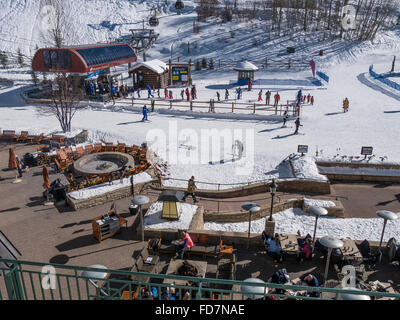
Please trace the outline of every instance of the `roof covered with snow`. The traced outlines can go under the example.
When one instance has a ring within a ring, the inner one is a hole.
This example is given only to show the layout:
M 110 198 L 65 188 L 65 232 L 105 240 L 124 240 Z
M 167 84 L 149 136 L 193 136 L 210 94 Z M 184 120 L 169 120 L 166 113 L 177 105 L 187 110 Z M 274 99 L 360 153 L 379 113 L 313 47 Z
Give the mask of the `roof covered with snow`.
M 158 59 L 154 59 L 154 60 L 143 62 L 136 63 L 131 67 L 130 71 L 132 71 L 138 68 L 143 66 L 159 74 L 161 74 L 165 72 L 168 68 L 167 64 Z
M 260 69 L 249 61 L 241 61 L 243 62 L 239 62 L 236 67 L 233 68 L 234 70 L 239 71 L 257 71 Z

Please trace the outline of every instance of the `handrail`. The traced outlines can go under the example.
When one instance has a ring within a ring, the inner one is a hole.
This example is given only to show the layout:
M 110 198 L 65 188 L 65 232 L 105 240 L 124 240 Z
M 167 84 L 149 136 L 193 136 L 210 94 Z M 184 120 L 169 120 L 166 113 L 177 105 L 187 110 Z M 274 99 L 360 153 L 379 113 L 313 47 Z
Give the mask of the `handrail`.
M 111 275 L 138 276 L 138 281 L 119 279 L 110 279 L 110 276 L 102 281 L 124 284 L 130 287 L 136 283 L 141 287 L 146 286 L 169 287 L 173 284 L 145 283 L 141 279 L 148 277 L 158 279 L 172 279 L 198 283 L 200 287 L 192 287 L 185 285 L 173 285 L 177 288 L 184 288 L 190 290 L 194 290 L 198 291 L 198 297 L 202 292 L 240 294 L 244 295 L 249 294 L 239 290 L 231 290 L 212 288 L 206 288 L 199 284 L 208 283 L 247 286 L 289 290 L 294 291 L 307 291 L 332 293 L 337 295 L 343 293 L 358 295 L 365 295 L 377 297 L 390 297 L 400 299 L 400 293 L 393 293 L 344 289 L 320 287 L 313 287 L 297 285 L 288 285 L 269 283 L 258 283 L 235 280 L 203 278 L 187 276 L 171 275 L 129 271 L 125 270 L 121 270 L 107 269 L 108 270 L 70 265 L 53 264 L 21 260 L 4 259 L 0 259 L 0 263 L 7 263 L 18 267 L 15 269 L 21 273 L 43 274 L 37 270 L 27 270 L 23 269 L 23 265 L 39 267 L 51 266 L 57 269 L 74 271 L 73 274 L 59 273 L 54 274 L 57 277 L 65 277 L 79 279 L 83 279 L 88 281 L 92 278 L 86 276 L 78 275 L 77 271 L 89 271 L 106 272 Z M 284 295 L 280 297 L 296 299 L 306 299 L 310 297 Z M 14 272 L 6 267 L 0 267 L 0 269 L 3 273 L 7 271 Z M 265 297 L 270 296 L 279 296 L 279 294 L 268 294 L 261 294 Z M 24 277 L 20 277 L 23 282 Z M 108 288 L 103 287 L 104 291 Z M 88 292 L 88 297 L 91 296 Z M 124 285 L 121 290 L 125 287 Z M 102 298 L 107 299 L 107 297 Z

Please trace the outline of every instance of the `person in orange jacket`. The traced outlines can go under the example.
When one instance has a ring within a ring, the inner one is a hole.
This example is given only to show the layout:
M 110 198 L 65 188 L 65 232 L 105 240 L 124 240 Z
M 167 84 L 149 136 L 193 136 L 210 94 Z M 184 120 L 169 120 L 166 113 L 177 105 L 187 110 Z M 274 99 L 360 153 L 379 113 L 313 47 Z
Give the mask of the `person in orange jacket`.
M 280 100 L 280 96 L 278 92 L 277 92 L 274 97 L 274 107 L 277 106 Z
M 194 246 L 194 243 L 189 234 L 187 231 L 182 231 L 181 234 L 183 242 L 183 243 L 178 246 L 178 252 L 177 252 L 181 260 L 182 258 L 183 260 L 184 254 L 186 251 Z

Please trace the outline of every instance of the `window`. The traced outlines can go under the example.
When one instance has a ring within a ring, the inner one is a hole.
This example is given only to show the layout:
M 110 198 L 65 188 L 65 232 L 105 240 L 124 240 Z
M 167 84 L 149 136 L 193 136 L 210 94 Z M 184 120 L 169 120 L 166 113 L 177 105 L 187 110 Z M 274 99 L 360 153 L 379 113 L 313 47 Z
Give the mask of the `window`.
M 70 69 L 71 67 L 71 56 L 69 51 L 65 50 L 44 50 L 43 53 L 44 63 L 45 67 L 52 69 Z

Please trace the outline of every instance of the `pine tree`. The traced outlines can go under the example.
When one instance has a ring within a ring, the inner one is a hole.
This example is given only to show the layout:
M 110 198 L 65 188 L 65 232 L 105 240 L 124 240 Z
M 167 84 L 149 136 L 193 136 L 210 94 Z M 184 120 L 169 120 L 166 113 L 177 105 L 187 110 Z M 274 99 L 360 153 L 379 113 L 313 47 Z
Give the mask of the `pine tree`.
M 207 63 L 206 58 L 203 57 L 202 61 L 201 65 L 202 63 L 202 68 L 205 69 L 207 68 Z
M 196 71 L 200 71 L 201 69 L 201 65 L 199 60 L 197 60 L 196 63 L 195 69 Z
M 24 58 L 22 53 L 20 49 L 21 48 L 18 48 L 17 55 L 17 61 L 21 68 L 24 67 Z
M 4 70 L 8 64 L 8 58 L 5 52 L 3 51 L 1 51 L 0 54 L 0 64 L 3 65 Z
M 214 59 L 210 58 L 209 65 L 209 70 L 213 70 L 214 69 L 214 65 L 213 60 Z

